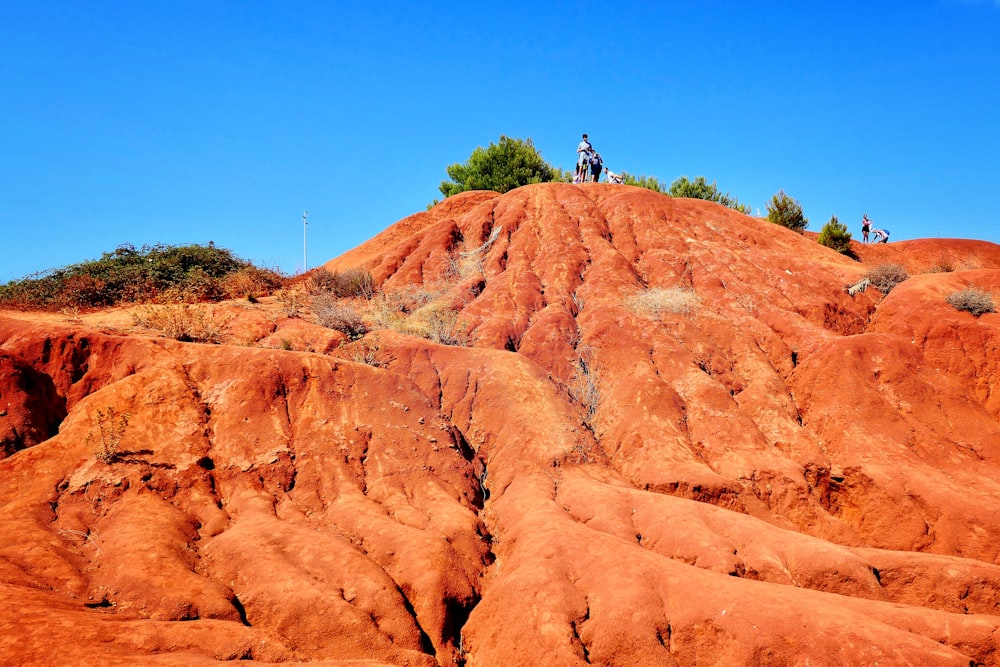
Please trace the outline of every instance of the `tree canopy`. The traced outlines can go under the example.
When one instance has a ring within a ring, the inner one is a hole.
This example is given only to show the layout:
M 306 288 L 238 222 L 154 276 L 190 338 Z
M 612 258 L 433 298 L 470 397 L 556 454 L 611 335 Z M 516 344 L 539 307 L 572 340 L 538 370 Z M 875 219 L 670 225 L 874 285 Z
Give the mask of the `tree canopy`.
M 466 162 L 449 165 L 446 170 L 451 180 L 442 181 L 439 189 L 445 197 L 471 190 L 490 190 L 503 193 L 528 184 L 566 180 L 564 174 L 546 162 L 529 138 L 522 140 L 501 135 L 497 143 L 491 143 L 487 148 L 477 147 Z

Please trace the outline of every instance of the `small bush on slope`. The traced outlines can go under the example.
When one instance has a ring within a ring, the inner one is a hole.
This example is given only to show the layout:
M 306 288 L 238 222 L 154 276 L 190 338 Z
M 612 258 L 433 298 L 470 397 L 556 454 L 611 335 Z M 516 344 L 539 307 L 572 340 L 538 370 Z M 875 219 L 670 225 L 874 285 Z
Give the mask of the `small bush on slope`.
M 105 410 L 98 409 L 97 418 L 99 433 L 99 442 L 93 437 L 93 432 L 89 433 L 86 440 L 91 446 L 95 457 L 101 462 L 107 464 L 114 462 L 121 453 L 121 443 L 131 416 L 128 412 L 120 413 L 112 406 L 108 406 Z
M 879 290 L 883 295 L 887 295 L 896 285 L 908 279 L 909 275 L 905 268 L 898 264 L 894 263 L 882 263 L 874 267 L 867 272 L 865 277 L 869 282 L 869 284 Z
M 851 234 L 845 224 L 839 222 L 836 216 L 832 216 L 830 220 L 823 226 L 818 237 L 818 242 L 823 245 L 831 248 L 843 254 L 850 254 L 850 248 Z
M 360 313 L 348 304 L 339 302 L 334 296 L 328 293 L 324 293 L 316 296 L 313 300 L 312 311 L 316 322 L 322 326 L 339 331 L 345 334 L 349 339 L 354 340 L 361 338 L 368 332 L 368 327 L 365 323 Z
M 958 310 L 969 312 L 977 317 L 983 314 L 995 312 L 994 304 L 990 293 L 973 285 L 967 288 L 953 292 L 946 297 L 946 302 Z

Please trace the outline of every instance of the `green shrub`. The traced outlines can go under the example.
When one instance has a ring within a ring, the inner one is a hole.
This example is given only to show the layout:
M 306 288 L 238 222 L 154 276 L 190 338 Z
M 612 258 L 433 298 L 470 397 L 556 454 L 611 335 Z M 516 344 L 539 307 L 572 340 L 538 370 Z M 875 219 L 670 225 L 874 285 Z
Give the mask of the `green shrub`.
M 840 223 L 836 216 L 831 216 L 831 219 L 824 225 L 819 234 L 818 238 L 818 242 L 843 254 L 849 254 L 852 235 L 848 230 L 846 224 Z
M 38 274 L 0 286 L 0 304 L 31 309 L 45 309 L 103 307 L 124 303 L 205 301 L 223 299 L 228 295 L 227 280 L 230 276 L 251 270 L 257 272 L 258 283 L 272 289 L 283 281 L 277 272 L 260 269 L 236 257 L 230 251 L 210 245 L 206 246 L 193 245 L 179 246 L 144 246 L 138 250 L 132 245 L 123 245 L 110 253 L 104 253 L 101 258 Z
M 883 295 L 887 295 L 895 286 L 909 278 L 909 274 L 903 266 L 895 263 L 882 263 L 874 267 L 867 272 L 865 277 L 869 282 L 869 284 L 879 290 Z
M 439 189 L 445 197 L 471 190 L 489 190 L 504 193 L 527 184 L 565 180 L 565 175 L 545 161 L 530 139 L 522 140 L 501 135 L 497 144 L 491 143 L 488 148 L 477 147 L 464 164 L 454 163 L 446 168 L 450 181 L 442 181 Z
M 784 226 L 800 233 L 804 232 L 808 225 L 808 219 L 804 217 L 802 208 L 798 201 L 787 195 L 783 190 L 779 190 L 767 205 L 768 214 L 767 218 L 770 222 Z
M 718 203 L 747 215 L 750 210 L 749 206 L 742 203 L 728 193 L 723 194 L 718 188 L 714 180 L 710 185 L 704 176 L 698 176 L 692 181 L 685 176 L 681 176 L 671 184 L 668 194 L 673 197 L 701 199 Z
M 990 293 L 980 288 L 973 286 L 950 293 L 946 298 L 946 302 L 958 310 L 969 312 L 977 317 L 983 314 L 995 312 L 993 300 Z
M 623 171 L 622 174 L 624 184 L 648 189 L 663 194 L 668 194 L 669 190 L 668 186 L 655 177 L 643 175 L 636 176 Z
M 698 176 L 693 181 L 684 176 L 679 177 L 668 186 L 656 177 L 643 175 L 636 176 L 626 172 L 622 172 L 624 184 L 644 188 L 678 198 L 691 198 L 712 201 L 746 214 L 750 213 L 750 207 L 740 202 L 728 193 L 722 193 L 718 188 L 715 181 L 709 184 L 704 176 Z

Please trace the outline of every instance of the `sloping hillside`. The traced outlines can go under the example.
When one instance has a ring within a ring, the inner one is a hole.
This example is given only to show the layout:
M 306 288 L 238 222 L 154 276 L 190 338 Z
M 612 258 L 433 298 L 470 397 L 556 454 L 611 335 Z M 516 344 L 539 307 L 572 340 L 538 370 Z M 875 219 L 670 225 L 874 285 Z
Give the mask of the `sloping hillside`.
M 129 325 L 125 311 L 96 312 L 72 321 L 52 315 L 0 313 L 0 451 L 12 454 L 0 462 L 0 603 L 0 657 L 16 664 L 205 664 L 236 659 L 333 665 L 517 665 L 998 664 L 1000 569 L 1000 315 L 957 312 L 944 297 L 970 283 L 1000 293 L 1000 246 L 983 242 L 935 239 L 854 248 L 861 262 L 837 254 L 806 237 L 705 201 L 681 200 L 626 186 L 542 184 L 506 193 L 467 192 L 401 221 L 327 265 L 329 270 L 368 269 L 395 313 L 424 323 L 374 331 L 358 344 L 293 314 L 287 299 L 227 306 L 225 345 L 180 343 Z M 851 297 L 846 290 L 880 262 L 900 262 L 912 275 L 884 296 L 872 287 Z M 121 452 L 103 462 L 94 451 L 118 434 Z M 453 344 L 427 341 L 427 326 Z

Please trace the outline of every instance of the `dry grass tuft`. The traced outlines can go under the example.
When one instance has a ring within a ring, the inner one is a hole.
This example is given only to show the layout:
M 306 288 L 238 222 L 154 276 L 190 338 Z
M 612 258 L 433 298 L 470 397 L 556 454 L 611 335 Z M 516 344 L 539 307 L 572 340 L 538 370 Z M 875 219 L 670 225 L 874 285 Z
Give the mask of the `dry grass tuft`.
M 666 313 L 681 315 L 689 315 L 695 312 L 701 305 L 701 300 L 693 289 L 685 287 L 673 287 L 671 288 L 652 288 L 628 300 L 628 306 L 635 312 L 646 317 L 657 318 Z
M 449 277 L 454 278 L 464 279 L 472 275 L 481 275 L 484 271 L 483 259 L 481 254 L 477 253 L 458 253 L 449 255 L 448 259 L 449 263 L 448 272 Z
M 370 336 L 348 343 L 337 348 L 336 356 L 354 362 L 378 368 L 383 368 L 387 366 L 389 360 L 381 348 L 379 336 L 377 332 Z
M 113 406 L 109 406 L 105 409 L 97 409 L 97 419 L 99 434 L 99 441 L 93 437 L 93 433 L 88 433 L 87 442 L 91 444 L 95 458 L 106 464 L 114 462 L 119 456 L 121 452 L 121 443 L 131 416 L 129 412 L 119 413 Z
M 421 307 L 392 327 L 401 333 L 421 337 L 436 343 L 447 345 L 465 346 L 469 344 L 467 337 L 456 330 L 458 314 L 454 309 L 446 304 L 432 302 Z
M 229 318 L 218 320 L 212 308 L 189 304 L 180 304 L 169 306 L 146 306 L 132 312 L 133 325 L 161 332 L 165 336 L 179 341 L 218 344 L 224 340 L 224 328 Z

